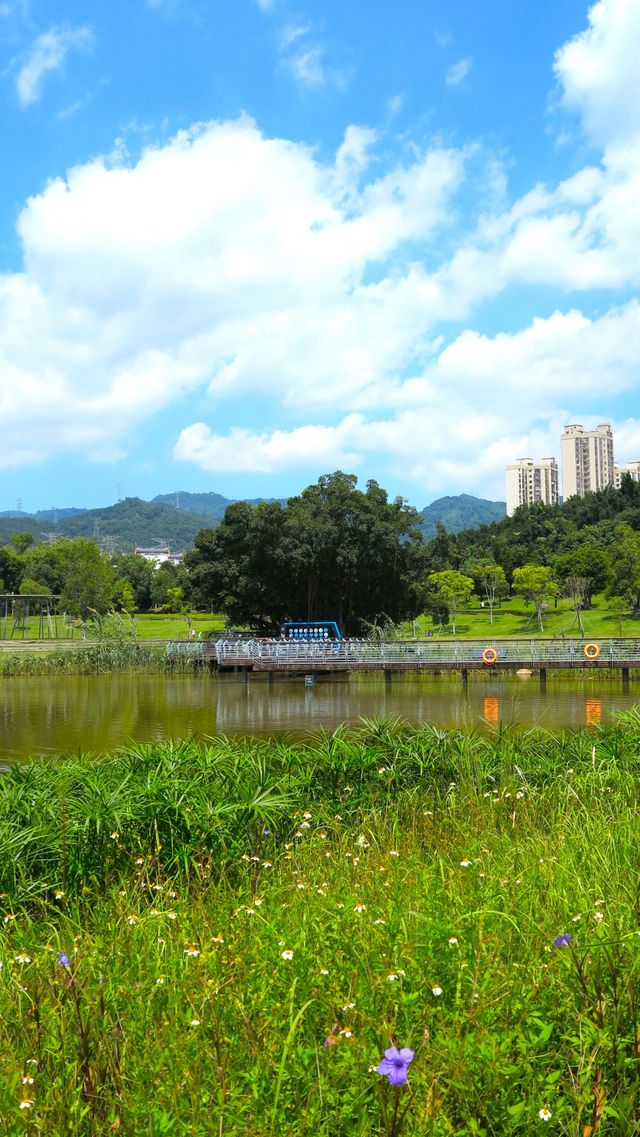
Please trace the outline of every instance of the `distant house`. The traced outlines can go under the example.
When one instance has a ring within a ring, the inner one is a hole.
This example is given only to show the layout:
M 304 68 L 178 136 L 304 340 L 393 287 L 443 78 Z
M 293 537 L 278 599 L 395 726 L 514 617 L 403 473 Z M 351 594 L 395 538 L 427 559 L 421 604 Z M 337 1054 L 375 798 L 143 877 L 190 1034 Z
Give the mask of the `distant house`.
M 146 547 L 135 545 L 134 550 L 135 554 L 141 556 L 145 559 L 154 563 L 156 567 L 165 562 L 169 562 L 175 565 L 181 564 L 184 558 L 184 552 L 180 551 L 174 552 L 169 545 L 159 545 L 151 547 Z

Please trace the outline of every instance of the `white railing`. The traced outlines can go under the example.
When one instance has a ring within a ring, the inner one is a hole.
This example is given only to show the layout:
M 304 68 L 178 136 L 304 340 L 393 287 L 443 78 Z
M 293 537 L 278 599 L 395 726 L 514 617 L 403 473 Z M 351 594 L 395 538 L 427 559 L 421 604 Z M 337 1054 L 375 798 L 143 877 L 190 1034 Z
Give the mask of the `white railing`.
M 353 640 L 331 641 L 288 641 L 253 639 L 230 641 L 222 639 L 215 643 L 215 658 L 220 667 L 241 666 L 259 670 L 264 668 L 333 669 L 363 669 L 406 668 L 484 666 L 483 654 L 488 647 L 495 652 L 497 664 L 510 667 L 555 665 L 580 666 L 594 661 L 614 665 L 640 664 L 640 639 L 602 639 L 590 641 L 579 639 L 538 639 L 470 641 L 466 640 L 382 642 Z M 588 644 L 591 657 L 584 650 Z

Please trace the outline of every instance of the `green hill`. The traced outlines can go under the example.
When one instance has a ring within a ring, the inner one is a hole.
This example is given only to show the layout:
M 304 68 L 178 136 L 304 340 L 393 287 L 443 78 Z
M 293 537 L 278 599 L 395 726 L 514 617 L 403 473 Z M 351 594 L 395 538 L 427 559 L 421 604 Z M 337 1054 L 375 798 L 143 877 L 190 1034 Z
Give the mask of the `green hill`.
M 496 502 L 478 498 L 467 494 L 455 496 L 446 496 L 436 500 L 422 510 L 421 515 L 423 519 L 422 526 L 425 540 L 430 540 L 436 535 L 436 522 L 441 522 L 449 532 L 455 533 L 502 520 L 506 515 L 506 502 Z

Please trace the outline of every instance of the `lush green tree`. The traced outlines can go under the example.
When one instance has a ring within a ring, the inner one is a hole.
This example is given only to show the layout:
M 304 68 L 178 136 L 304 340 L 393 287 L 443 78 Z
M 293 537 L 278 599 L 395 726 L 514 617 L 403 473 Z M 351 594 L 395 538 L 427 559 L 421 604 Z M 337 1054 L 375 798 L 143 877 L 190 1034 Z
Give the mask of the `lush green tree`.
M 118 581 L 127 581 L 133 590 L 135 610 L 146 612 L 152 607 L 151 586 L 155 568 L 154 563 L 137 554 L 124 554 L 119 551 L 111 555 L 111 562 L 114 573 Z
M 0 547 L 0 590 L 14 593 L 18 591 L 21 580 L 24 574 L 24 563 L 22 558 L 18 557 L 12 549 L 4 547 Z
M 528 564 L 514 570 L 512 587 L 514 592 L 522 595 L 524 599 L 534 604 L 540 631 L 544 631 L 542 616 L 544 610 L 548 605 L 549 599 L 553 594 L 552 569 L 548 566 Z
M 229 507 L 219 528 L 198 533 L 195 550 L 186 559 L 195 596 L 202 603 L 210 603 L 226 614 L 229 623 L 264 633 L 276 633 L 284 619 L 335 619 L 346 634 L 357 634 L 368 624 L 387 618 L 395 622 L 415 616 L 418 610 L 422 544 L 418 514 L 399 498 L 389 503 L 386 492 L 374 482 L 368 482 L 365 493 L 358 490 L 356 477 L 339 472 L 322 477 L 283 507 L 278 503 L 249 504 L 241 501 Z
M 107 557 L 102 554 L 93 540 L 86 538 L 65 539 L 55 542 L 55 548 L 60 559 L 62 575 L 62 584 L 60 592 L 60 606 L 85 620 L 90 613 L 103 614 L 111 607 L 114 583 L 113 571 Z
M 490 619 L 490 624 L 493 625 L 493 614 L 495 603 L 507 595 L 508 591 L 508 586 L 504 569 L 499 565 L 489 562 L 484 562 L 473 567 L 473 575 L 476 587 L 489 609 Z
M 634 616 L 640 615 L 640 534 L 626 526 L 620 526 L 617 532 L 617 539 L 611 555 L 611 566 L 607 588 L 607 596 L 622 598 L 626 601 Z
M 571 551 L 558 555 L 553 564 L 554 572 L 563 587 L 569 578 L 579 578 L 585 582 L 583 606 L 590 605 L 594 594 L 603 591 L 606 585 L 610 569 L 610 558 L 604 550 L 590 544 L 582 543 Z
M 469 602 L 474 586 L 473 579 L 455 570 L 442 570 L 444 571 L 429 574 L 428 580 L 437 590 L 448 612 L 452 627 L 452 633 L 456 635 L 456 616 L 460 607 Z
M 574 575 L 569 575 L 563 581 L 561 587 L 561 594 L 570 599 L 576 617 L 581 635 L 584 635 L 584 626 L 582 616 L 582 611 L 586 606 L 590 596 L 590 581 L 585 577 Z
M 151 602 L 153 607 L 167 611 L 181 611 L 185 594 L 186 571 L 182 565 L 177 565 L 169 561 L 164 561 L 152 570 L 150 589 Z
M 11 543 L 13 547 L 19 555 L 23 555 L 29 547 L 33 545 L 35 540 L 33 533 L 29 532 L 21 532 L 17 533 L 14 533 L 11 538 Z

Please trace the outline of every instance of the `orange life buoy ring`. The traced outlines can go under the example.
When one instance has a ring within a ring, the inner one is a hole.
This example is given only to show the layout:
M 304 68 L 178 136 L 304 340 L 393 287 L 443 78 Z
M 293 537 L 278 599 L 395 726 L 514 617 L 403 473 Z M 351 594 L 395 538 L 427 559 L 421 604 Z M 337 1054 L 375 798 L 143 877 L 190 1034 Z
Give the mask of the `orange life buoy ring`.
M 490 665 L 495 663 L 498 658 L 498 654 L 496 650 L 492 647 L 486 647 L 482 653 L 482 659 L 484 663 Z
M 600 656 L 601 650 L 598 644 L 592 643 L 587 643 L 583 649 L 583 653 L 586 659 L 591 660 L 596 660 Z

